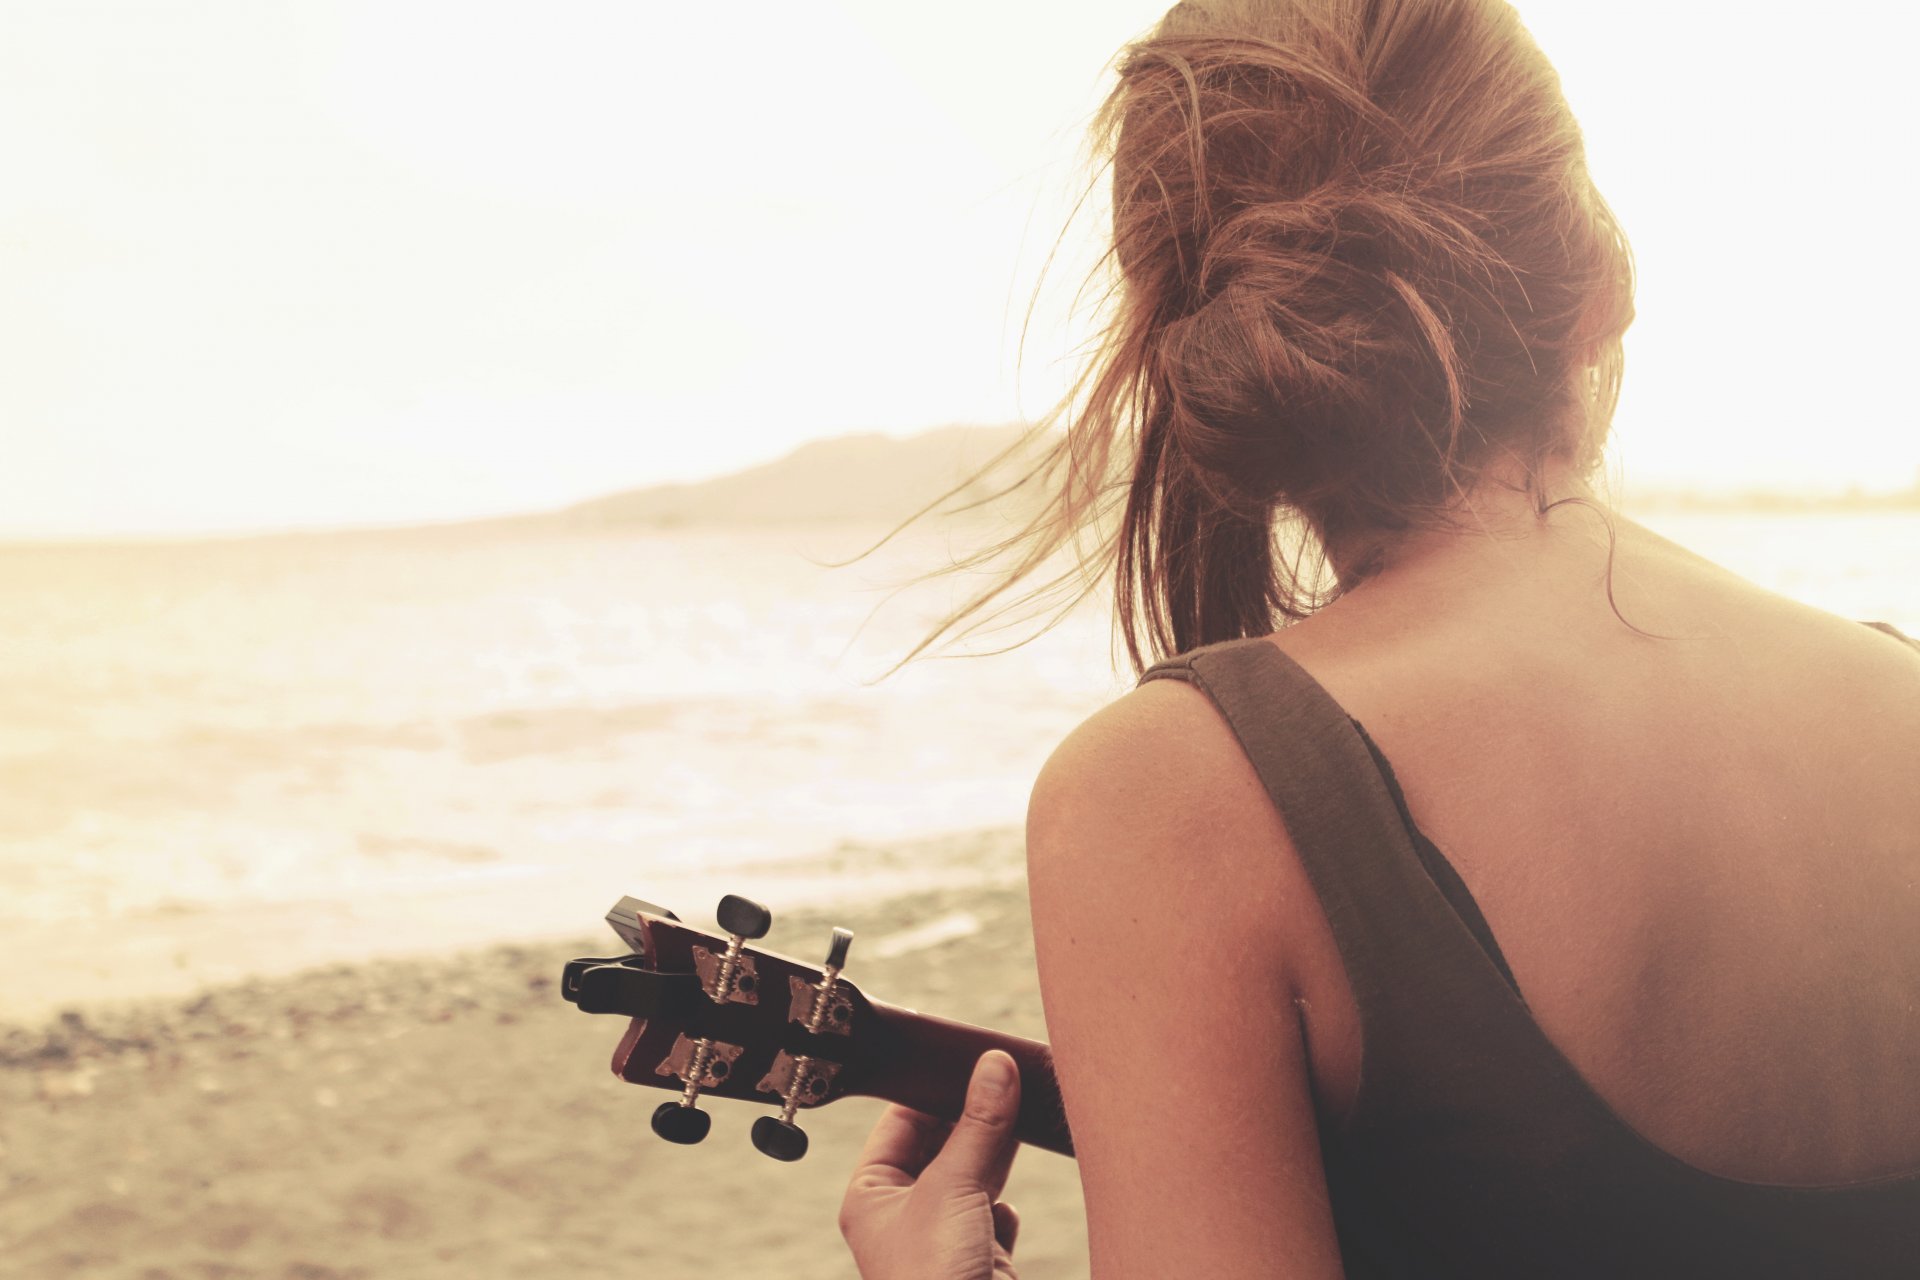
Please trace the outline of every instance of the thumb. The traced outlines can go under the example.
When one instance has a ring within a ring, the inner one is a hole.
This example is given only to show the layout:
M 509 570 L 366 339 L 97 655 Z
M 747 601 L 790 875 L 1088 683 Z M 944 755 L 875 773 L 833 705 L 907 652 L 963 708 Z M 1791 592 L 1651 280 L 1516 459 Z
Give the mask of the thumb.
M 979 1059 L 972 1074 L 963 1111 L 938 1155 L 929 1165 L 926 1173 L 948 1186 L 971 1191 L 982 1190 L 996 1198 L 1004 1186 L 1018 1144 L 1014 1135 L 1020 1100 L 1019 1072 L 1013 1059 L 1001 1050 L 990 1050 Z

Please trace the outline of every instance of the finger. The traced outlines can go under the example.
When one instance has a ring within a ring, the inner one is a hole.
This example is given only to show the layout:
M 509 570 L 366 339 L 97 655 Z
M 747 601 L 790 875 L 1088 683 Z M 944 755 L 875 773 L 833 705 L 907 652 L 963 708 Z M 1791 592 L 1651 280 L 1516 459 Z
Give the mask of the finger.
M 1018 1144 L 1014 1137 L 1020 1097 L 1018 1069 L 1010 1055 L 995 1049 L 983 1055 L 976 1064 L 968 1089 L 964 1110 L 937 1156 L 926 1167 L 925 1176 L 953 1187 L 971 1190 L 983 1190 L 995 1198 L 1004 1186 Z
M 918 1177 L 939 1149 L 949 1126 L 945 1122 L 898 1105 L 890 1105 L 877 1122 L 857 1158 L 854 1178 L 878 1185 L 909 1185 Z
M 1020 1222 L 1018 1213 L 1012 1205 L 1002 1202 L 997 1202 L 992 1205 L 993 1234 L 996 1242 L 1003 1251 L 1011 1257 L 1018 1235 Z

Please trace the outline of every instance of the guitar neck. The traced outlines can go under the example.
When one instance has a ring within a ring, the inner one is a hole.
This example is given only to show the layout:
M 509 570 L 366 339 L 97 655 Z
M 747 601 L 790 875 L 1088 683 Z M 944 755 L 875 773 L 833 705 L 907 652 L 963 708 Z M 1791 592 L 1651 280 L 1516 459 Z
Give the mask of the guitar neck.
M 988 1049 L 1001 1049 L 1011 1056 L 1021 1071 L 1021 1097 L 1016 1136 L 1021 1142 L 1071 1157 L 1073 1148 L 1047 1044 L 878 1002 L 870 1001 L 874 1020 L 865 1034 L 872 1038 L 860 1052 L 860 1069 L 847 1071 L 847 1092 L 877 1097 L 950 1121 L 960 1116 L 974 1063 Z

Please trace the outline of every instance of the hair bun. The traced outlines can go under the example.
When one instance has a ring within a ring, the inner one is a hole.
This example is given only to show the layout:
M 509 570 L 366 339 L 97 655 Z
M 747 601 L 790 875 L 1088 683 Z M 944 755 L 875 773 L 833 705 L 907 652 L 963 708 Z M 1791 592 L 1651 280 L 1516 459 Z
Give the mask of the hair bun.
M 1100 355 L 1063 411 L 1073 416 L 1042 473 L 1065 480 L 1026 534 L 1031 548 L 1012 577 L 1035 571 L 1103 513 L 1113 458 L 1132 468 L 1112 555 L 1120 629 L 1134 660 L 1272 630 L 1279 619 L 1303 617 L 1326 599 L 1324 564 L 1274 554 L 1273 519 L 1297 516 L 1326 547 L 1378 545 L 1381 533 L 1448 521 L 1454 501 L 1493 467 L 1518 459 L 1537 498 L 1549 462 L 1563 461 L 1582 474 L 1598 464 L 1619 383 L 1622 335 L 1633 315 L 1631 254 L 1586 172 L 1581 139 L 1554 72 L 1504 0 L 1212 0 L 1178 5 L 1153 33 L 1128 49 L 1096 130 L 1112 161 L 1116 307 Z
M 1204 239 L 1190 290 L 1198 309 L 1166 324 L 1154 351 L 1169 424 L 1182 454 L 1243 500 L 1300 507 L 1336 495 L 1412 454 L 1443 468 L 1457 438 L 1465 406 L 1447 317 L 1390 264 L 1419 260 L 1435 237 L 1404 207 L 1329 185 L 1307 198 L 1251 206 L 1233 215 Z

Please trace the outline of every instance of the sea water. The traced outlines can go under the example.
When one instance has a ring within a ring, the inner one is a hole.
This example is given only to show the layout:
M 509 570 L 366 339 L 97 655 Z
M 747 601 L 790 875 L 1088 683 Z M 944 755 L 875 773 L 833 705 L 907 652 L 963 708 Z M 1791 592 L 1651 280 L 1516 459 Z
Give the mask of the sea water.
M 141 994 L 324 959 L 589 929 L 613 897 L 740 888 L 791 893 L 810 872 L 816 896 L 913 885 L 911 864 L 884 886 L 848 882 L 862 864 L 845 852 L 1020 821 L 1033 777 L 1061 736 L 1131 682 L 1114 667 L 1105 615 L 1083 608 L 1033 644 L 999 656 L 923 661 L 874 682 L 974 580 L 951 580 L 886 603 L 885 588 L 944 561 L 940 538 L 908 537 L 847 568 L 821 566 L 869 543 L 878 530 L 569 530 L 531 522 L 474 528 L 141 545 L 0 548 L 0 968 L 0 1017 L 35 1014 L 70 1000 Z M 1648 525 L 1765 585 L 1849 617 L 1886 619 L 1920 634 L 1920 513 L 1775 515 L 1643 514 Z

